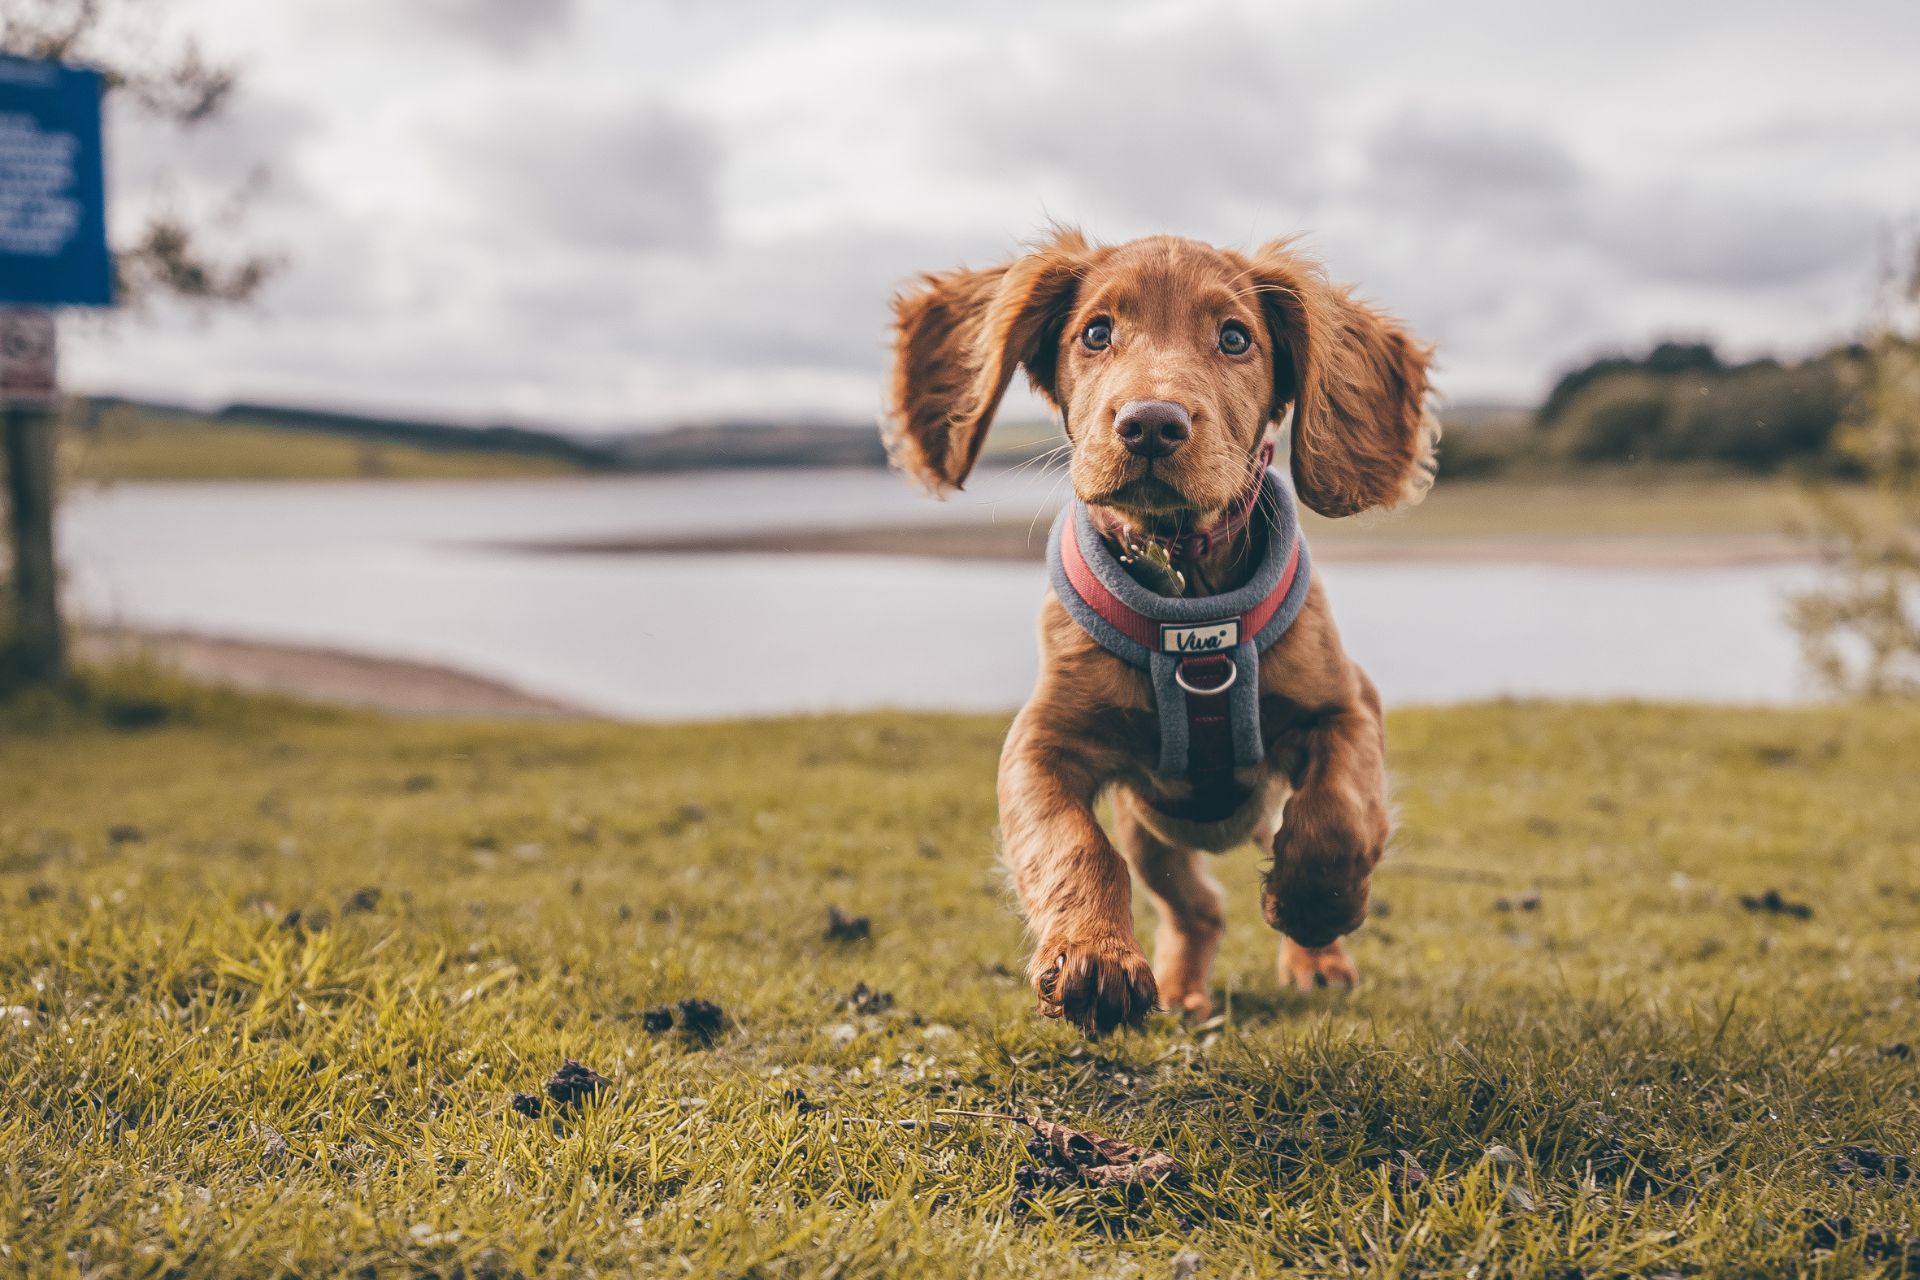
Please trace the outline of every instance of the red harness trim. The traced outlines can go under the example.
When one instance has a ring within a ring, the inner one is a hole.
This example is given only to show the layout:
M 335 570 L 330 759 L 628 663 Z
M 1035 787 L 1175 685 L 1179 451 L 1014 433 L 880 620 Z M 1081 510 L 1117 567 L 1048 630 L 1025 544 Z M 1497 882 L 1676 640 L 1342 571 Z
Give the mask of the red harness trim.
M 1150 650 L 1173 652 L 1163 648 L 1160 624 L 1130 607 L 1111 592 L 1088 565 L 1078 543 L 1077 521 L 1069 517 L 1063 530 L 1062 560 L 1069 580 L 1078 594 L 1104 619 L 1122 633 Z M 1238 621 L 1240 640 L 1251 641 L 1270 622 L 1291 589 L 1299 565 L 1299 544 L 1297 540 L 1289 553 L 1288 562 L 1272 592 L 1252 608 L 1234 617 L 1213 620 L 1218 623 Z M 1189 664 L 1203 659 L 1187 658 Z
M 1178 671 L 1190 690 L 1183 693 L 1188 729 L 1188 797 L 1172 801 L 1148 800 L 1154 808 L 1171 817 L 1198 823 L 1221 822 L 1237 811 L 1250 793 L 1234 779 L 1235 762 L 1229 694 L 1235 673 L 1233 653 L 1219 651 L 1182 656 Z M 1117 631 L 1152 651 L 1179 652 L 1163 642 L 1162 624 L 1133 609 L 1109 590 L 1088 564 L 1078 541 L 1078 522 L 1070 513 L 1062 529 L 1062 565 L 1075 592 Z M 1234 617 L 1177 626 L 1177 630 L 1237 623 L 1237 642 L 1252 642 L 1276 614 L 1290 592 L 1298 572 L 1301 540 L 1296 539 L 1275 588 L 1253 607 Z

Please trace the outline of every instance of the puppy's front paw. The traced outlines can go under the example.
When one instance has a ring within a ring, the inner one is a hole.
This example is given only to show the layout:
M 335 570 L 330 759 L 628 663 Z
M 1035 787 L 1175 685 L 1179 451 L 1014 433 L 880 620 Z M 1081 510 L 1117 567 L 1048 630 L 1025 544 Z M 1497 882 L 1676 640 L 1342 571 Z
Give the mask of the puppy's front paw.
M 1269 926 L 1308 948 L 1323 948 L 1358 928 L 1366 920 L 1370 889 L 1371 859 L 1347 858 L 1310 861 L 1289 860 L 1282 850 L 1262 887 L 1262 914 Z
M 1279 957 L 1279 973 L 1283 982 L 1303 991 L 1331 987 L 1351 991 L 1359 982 L 1358 971 L 1341 941 L 1337 940 L 1327 946 L 1315 948 L 1304 947 L 1290 938 L 1282 938 Z
M 1139 1025 L 1157 1005 L 1157 985 L 1144 953 L 1132 938 L 1112 934 L 1084 939 L 1049 938 L 1036 952 L 1030 967 L 1040 1013 L 1051 1018 L 1065 1018 L 1093 1037 L 1123 1025 Z

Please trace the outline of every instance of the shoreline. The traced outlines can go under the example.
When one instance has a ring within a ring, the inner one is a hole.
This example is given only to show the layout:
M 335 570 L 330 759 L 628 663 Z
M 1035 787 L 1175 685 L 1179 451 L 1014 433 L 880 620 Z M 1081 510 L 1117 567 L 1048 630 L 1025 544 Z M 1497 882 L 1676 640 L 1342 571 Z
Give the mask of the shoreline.
M 1498 535 L 1407 535 L 1312 531 L 1308 538 L 1316 559 L 1329 563 L 1535 564 L 1592 568 L 1705 568 L 1758 566 L 1807 561 L 1805 545 L 1786 535 L 1769 533 Z M 957 523 L 772 530 L 693 536 L 647 536 L 493 542 L 482 544 L 489 550 L 541 556 L 801 554 L 887 556 L 969 561 L 1040 563 L 1045 557 L 1049 522 Z
M 123 627 L 83 627 L 76 632 L 76 654 L 82 662 L 147 661 L 191 679 L 250 692 L 287 696 L 305 701 L 404 716 L 551 720 L 600 718 L 594 712 L 447 664 L 404 659 L 324 646 L 239 638 L 176 630 L 147 631 Z
M 196 681 L 323 704 L 406 716 L 562 720 L 606 719 L 606 714 L 444 662 L 404 658 L 326 645 L 170 629 L 153 629 L 81 622 L 74 635 L 81 662 L 147 661 Z M 1315 559 L 1326 564 L 1391 565 L 1533 565 L 1574 569 L 1671 570 L 1760 567 L 1808 562 L 1804 545 L 1785 535 L 1748 532 L 1628 534 L 1425 534 L 1364 528 L 1310 533 Z M 1003 523 L 918 523 L 756 531 L 696 536 L 500 541 L 476 545 L 496 552 L 534 556 L 720 556 L 785 554 L 901 558 L 959 562 L 1041 564 L 1049 525 L 1013 520 Z

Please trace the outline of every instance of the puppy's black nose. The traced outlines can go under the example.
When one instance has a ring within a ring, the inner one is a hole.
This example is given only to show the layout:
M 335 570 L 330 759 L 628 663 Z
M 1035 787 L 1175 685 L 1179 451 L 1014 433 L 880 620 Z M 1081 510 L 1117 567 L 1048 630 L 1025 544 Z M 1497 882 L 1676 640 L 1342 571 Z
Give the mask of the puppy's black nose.
M 1192 435 L 1192 422 L 1187 410 L 1179 404 L 1161 400 L 1138 400 L 1126 402 L 1115 417 L 1114 430 L 1130 453 L 1149 460 L 1164 457 L 1176 452 Z

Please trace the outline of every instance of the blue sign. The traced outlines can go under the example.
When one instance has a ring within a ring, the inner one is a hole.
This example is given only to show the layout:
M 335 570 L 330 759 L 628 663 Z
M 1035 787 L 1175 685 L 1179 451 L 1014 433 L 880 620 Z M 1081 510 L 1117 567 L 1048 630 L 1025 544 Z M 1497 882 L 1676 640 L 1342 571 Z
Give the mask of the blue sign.
M 100 105 L 103 85 L 98 72 L 51 63 L 0 56 L 0 305 L 111 305 L 112 267 L 106 240 Z

